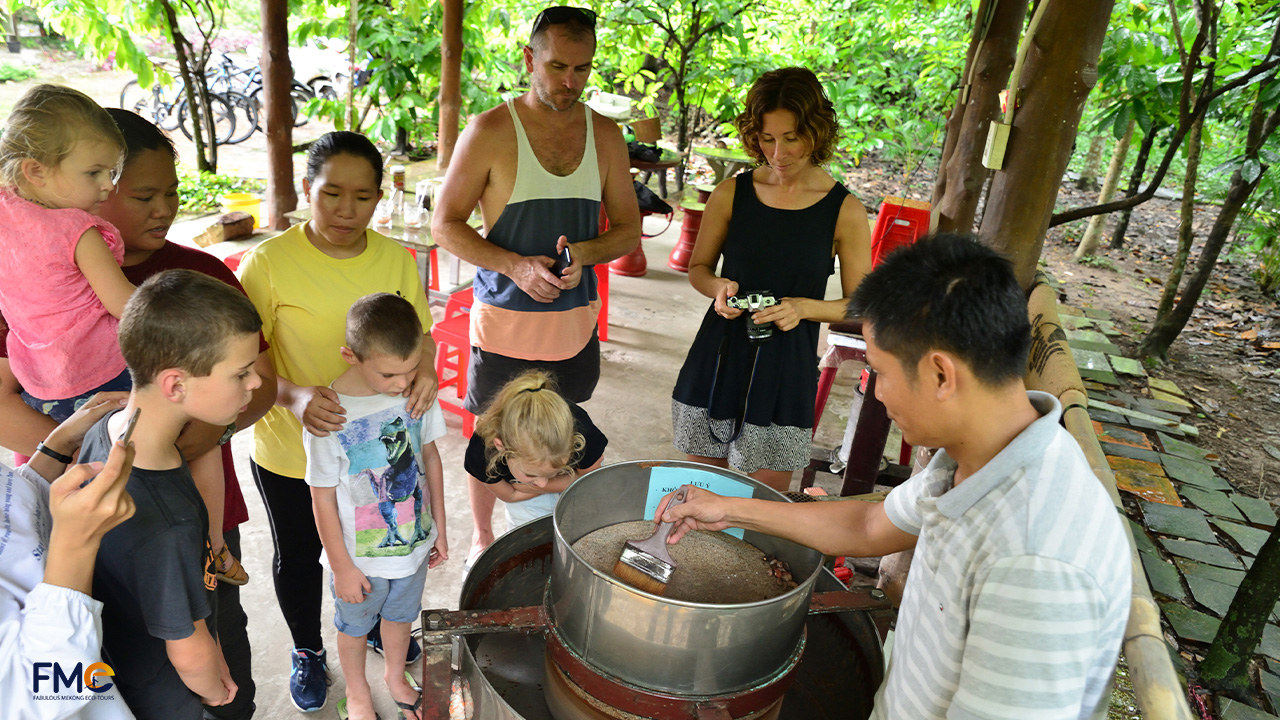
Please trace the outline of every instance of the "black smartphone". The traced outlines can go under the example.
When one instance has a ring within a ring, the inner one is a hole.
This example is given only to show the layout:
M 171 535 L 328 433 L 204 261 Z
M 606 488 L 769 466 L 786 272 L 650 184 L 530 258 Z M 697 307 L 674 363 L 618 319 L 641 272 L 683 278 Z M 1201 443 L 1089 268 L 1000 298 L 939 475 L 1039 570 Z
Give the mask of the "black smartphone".
M 563 250 L 558 253 L 553 264 L 550 269 L 552 273 L 558 276 L 573 262 L 567 245 Z
M 121 443 L 127 448 L 131 440 L 132 435 L 140 415 L 140 408 L 136 408 L 127 423 L 124 431 L 120 439 Z M 90 484 L 97 477 L 95 476 L 84 481 L 79 487 L 83 488 Z

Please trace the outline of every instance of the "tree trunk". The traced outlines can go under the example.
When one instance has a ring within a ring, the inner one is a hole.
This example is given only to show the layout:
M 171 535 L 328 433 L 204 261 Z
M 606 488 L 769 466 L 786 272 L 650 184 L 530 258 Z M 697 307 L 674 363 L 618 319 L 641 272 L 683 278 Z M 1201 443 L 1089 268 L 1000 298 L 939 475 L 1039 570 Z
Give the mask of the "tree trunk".
M 1092 137 L 1083 168 L 1076 182 L 1077 189 L 1088 191 L 1098 189 L 1097 178 L 1106 137 L 1104 133 L 1098 133 Z
M 443 35 L 441 48 L 442 58 L 440 85 L 438 97 L 439 115 L 437 142 L 437 169 L 442 174 L 447 170 L 459 135 L 461 101 L 460 84 L 461 69 L 463 8 L 462 0 L 443 0 Z
M 395 134 L 395 143 L 389 154 L 391 157 L 399 157 L 403 156 L 407 158 L 410 150 L 409 143 L 408 132 L 404 127 L 397 126 Z
M 1260 164 L 1260 172 L 1251 182 L 1244 178 L 1239 168 L 1233 173 L 1228 191 L 1214 224 L 1206 239 L 1205 247 L 1197 261 L 1196 269 L 1181 297 L 1170 313 L 1157 316 L 1151 331 L 1144 339 L 1139 349 L 1141 356 L 1167 357 L 1168 348 L 1184 328 L 1212 274 L 1219 256 L 1240 211 L 1260 182 L 1268 167 Z M 1251 115 L 1244 157 L 1258 163 L 1258 151 L 1280 123 L 1280 106 L 1269 111 L 1256 101 Z M 1270 83 L 1266 81 L 1260 83 L 1255 98 L 1262 95 Z
M 1098 197 L 1098 204 L 1109 202 L 1114 194 L 1127 156 L 1136 123 L 1131 118 L 1124 133 L 1115 147 L 1102 188 Z M 1085 231 L 1073 256 L 1076 261 L 1093 254 L 1101 243 L 1102 231 L 1106 221 L 1107 215 L 1095 215 L 1090 218 Z
M 1142 179 L 1155 138 L 1160 129 L 1153 124 L 1143 138 L 1125 193 L 1126 197 L 1132 197 L 1139 192 Z M 1111 238 L 1110 248 L 1122 248 L 1124 243 L 1133 208 L 1127 208 L 1122 210 Z
M 997 6 L 985 39 L 979 37 L 980 28 L 975 23 L 975 34 L 971 41 L 965 77 L 974 80 L 967 93 L 963 88 L 947 124 L 947 140 L 933 195 L 934 232 L 973 232 L 976 211 L 984 185 L 991 172 L 981 162 L 989 125 L 1000 114 L 999 92 L 1007 86 L 1027 9 L 1027 3 L 1003 2 Z M 991 0 L 984 0 L 975 15 L 980 23 Z
M 279 230 L 287 229 L 290 224 L 284 214 L 297 209 L 297 196 L 294 184 L 292 140 L 293 117 L 292 112 L 291 84 L 293 73 L 288 51 L 288 0 L 260 0 L 262 24 L 262 52 L 260 63 L 262 71 L 265 120 L 264 124 L 267 141 L 267 156 L 266 227 Z
M 1097 81 L 1097 60 L 1115 0 L 1042 0 L 1044 15 L 1033 37 L 1024 39 L 1029 45 L 1017 90 L 1024 101 L 1015 116 L 1006 153 L 1004 170 L 994 174 L 988 203 L 979 235 L 981 242 L 1009 256 L 1022 287 L 1031 287 L 1058 191 L 1069 159 L 1087 96 Z
M 216 173 L 216 152 L 213 148 L 213 133 L 210 132 L 206 142 L 205 127 L 211 127 L 212 123 L 205 124 L 200 121 L 208 117 L 207 96 L 203 96 L 200 91 L 203 83 L 198 85 L 196 75 L 191 66 L 191 58 L 192 47 L 180 28 L 175 10 L 169 0 L 161 0 L 161 4 L 171 35 L 179 70 L 184 83 L 185 98 L 191 120 L 193 140 L 197 157 L 197 170 L 204 172 Z
M 1243 702 L 1252 703 L 1249 670 L 1251 659 L 1261 639 L 1266 621 L 1280 596 L 1280 525 L 1276 525 L 1262 546 L 1252 566 L 1245 575 L 1234 597 L 1204 661 L 1199 666 L 1200 679 L 1206 686 Z
M 358 122 L 355 97 L 359 19 L 358 14 L 359 0 L 350 0 L 348 11 L 348 71 L 349 75 L 346 100 L 347 110 L 347 117 L 346 130 L 354 132 L 360 132 L 360 123 Z
M 1177 296 L 1191 247 L 1194 241 L 1193 221 L 1195 201 L 1195 188 L 1198 178 L 1198 168 L 1202 151 L 1203 117 L 1199 117 L 1189 131 L 1186 162 L 1187 168 L 1183 183 L 1178 244 L 1169 273 L 1164 285 L 1156 316 L 1163 317 L 1169 313 Z

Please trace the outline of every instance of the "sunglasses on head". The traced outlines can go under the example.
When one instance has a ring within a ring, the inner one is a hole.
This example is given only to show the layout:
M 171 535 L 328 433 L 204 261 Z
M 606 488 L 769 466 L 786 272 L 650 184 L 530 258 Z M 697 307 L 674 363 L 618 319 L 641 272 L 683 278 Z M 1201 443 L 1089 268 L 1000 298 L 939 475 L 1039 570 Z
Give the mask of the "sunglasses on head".
M 535 35 L 546 26 L 570 23 L 576 23 L 587 26 L 594 31 L 597 17 L 597 13 L 590 9 L 570 6 L 553 6 L 545 9 L 538 14 L 532 27 L 531 36 Z

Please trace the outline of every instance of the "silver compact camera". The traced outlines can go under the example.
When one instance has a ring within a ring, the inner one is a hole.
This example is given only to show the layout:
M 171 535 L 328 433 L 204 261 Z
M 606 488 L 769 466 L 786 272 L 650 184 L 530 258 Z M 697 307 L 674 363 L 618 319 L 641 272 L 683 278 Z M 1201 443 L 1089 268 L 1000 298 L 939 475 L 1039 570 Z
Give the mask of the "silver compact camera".
M 772 338 L 774 330 L 773 322 L 756 323 L 750 314 L 763 309 L 777 305 L 779 301 L 767 290 L 727 298 L 727 305 L 732 308 L 743 310 L 747 312 L 747 331 L 749 342 L 756 344 L 764 343 Z

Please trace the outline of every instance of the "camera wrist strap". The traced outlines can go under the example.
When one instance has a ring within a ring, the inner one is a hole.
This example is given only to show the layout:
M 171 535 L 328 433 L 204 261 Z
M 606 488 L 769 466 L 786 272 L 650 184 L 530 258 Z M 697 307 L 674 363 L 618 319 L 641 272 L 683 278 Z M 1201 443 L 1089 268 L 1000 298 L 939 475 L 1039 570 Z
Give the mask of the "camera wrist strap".
M 717 359 L 716 367 L 709 392 L 707 404 L 707 422 L 709 435 L 717 442 L 726 444 L 734 442 L 741 434 L 744 428 L 752 389 L 756 375 L 760 346 L 752 344 L 752 367 L 740 417 L 734 419 L 734 433 L 726 439 L 719 436 L 715 431 L 710 413 L 720 372 L 725 362 L 727 338 L 722 340 Z

